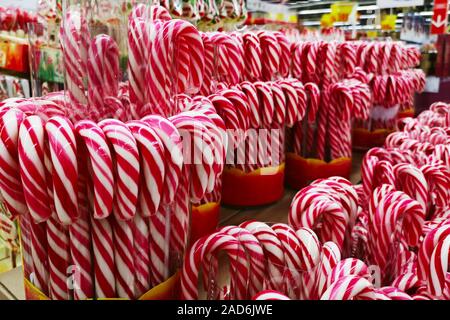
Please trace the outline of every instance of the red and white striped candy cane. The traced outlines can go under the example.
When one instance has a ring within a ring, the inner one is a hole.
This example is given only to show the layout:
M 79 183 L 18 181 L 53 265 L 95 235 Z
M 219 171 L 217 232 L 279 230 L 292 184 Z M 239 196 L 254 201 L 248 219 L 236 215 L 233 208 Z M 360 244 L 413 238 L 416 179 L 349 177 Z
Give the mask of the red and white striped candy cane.
M 369 209 L 369 217 L 373 217 L 369 222 L 369 232 L 378 235 L 375 237 L 371 237 L 372 248 L 371 252 L 374 260 L 383 271 L 388 263 L 388 254 L 391 249 L 393 240 L 397 238 L 396 242 L 403 236 L 410 246 L 414 246 L 418 243 L 422 228 L 425 216 L 425 212 L 419 203 L 402 192 L 390 190 L 386 192 L 383 191 L 384 185 L 376 189 L 372 197 Z M 401 230 L 402 234 L 396 235 L 397 224 L 403 216 L 403 221 Z
M 101 121 L 98 125 L 103 131 L 107 140 L 111 146 L 111 151 L 114 161 L 114 201 L 113 212 L 116 218 L 120 220 L 128 220 L 133 218 L 137 210 L 139 177 L 140 170 L 139 155 L 139 151 L 137 147 L 136 141 L 128 127 L 120 121 L 111 119 Z
M 242 68 L 242 64 L 243 60 L 241 54 L 240 48 L 238 42 L 234 38 L 227 34 L 220 32 L 216 32 L 211 35 L 211 40 L 215 47 L 216 58 L 217 62 L 217 66 L 216 77 L 218 81 L 224 82 L 229 85 L 233 85 L 238 83 L 240 78 L 240 72 Z
M 149 225 L 150 239 L 150 253 L 152 284 L 158 284 L 164 281 L 168 276 L 169 251 L 170 221 L 171 217 L 169 212 L 160 205 L 163 191 L 165 173 L 164 158 L 164 146 L 154 130 L 143 121 L 130 121 L 127 124 L 138 143 L 141 159 L 141 165 L 142 169 L 140 190 L 139 197 L 139 214 L 150 219 Z
M 357 276 L 352 275 L 341 278 L 328 287 L 324 294 L 321 296 L 321 300 L 343 300 L 368 299 L 372 300 L 375 299 L 374 286 L 367 279 Z
M 260 116 L 258 96 L 257 90 L 253 83 L 245 81 L 240 84 L 240 87 L 242 91 L 243 91 L 247 98 L 249 109 L 249 119 L 250 119 L 249 123 L 251 128 L 258 128 L 260 124 Z
M 232 226 L 228 226 L 220 229 L 219 232 L 230 235 L 234 237 L 240 242 L 247 254 L 249 262 L 249 271 L 252 275 L 248 282 L 248 294 L 250 297 L 254 295 L 263 289 L 265 277 L 266 267 L 266 261 L 263 250 L 259 242 L 255 236 L 249 231 L 243 228 Z
M 286 120 L 286 101 L 283 90 L 279 84 L 275 82 L 272 82 L 271 85 L 272 92 L 274 104 L 274 123 L 284 125 L 284 124 Z
M 230 299 L 245 299 L 247 293 L 248 267 L 248 263 L 245 251 L 240 245 L 238 240 L 231 236 L 218 232 L 206 237 L 200 238 L 191 248 L 186 255 L 181 275 L 181 298 L 189 300 L 198 299 L 198 290 L 197 285 L 199 272 L 204 261 L 208 261 L 212 256 L 216 256 L 220 251 L 224 251 L 228 256 L 230 263 L 230 268 L 231 280 L 228 295 Z M 206 286 L 209 284 L 203 284 Z
M 215 48 L 213 43 L 211 39 L 211 34 L 209 33 L 202 32 L 201 37 L 203 42 L 205 58 L 204 56 L 204 71 L 203 82 L 202 87 L 199 93 L 203 95 L 208 95 L 212 93 L 215 89 L 215 85 L 213 83 L 213 78 L 215 75 Z
M 264 251 L 267 261 L 267 270 L 269 275 L 266 287 L 285 292 L 284 282 L 283 284 L 285 268 L 285 258 L 283 246 L 274 230 L 265 223 L 254 221 L 248 221 L 241 224 L 240 227 L 244 228 L 251 232 L 258 240 Z
M 145 218 L 139 213 L 134 216 L 133 223 L 134 254 L 135 278 L 135 292 L 136 298 L 147 292 L 151 288 L 150 247 L 150 239 L 148 218 Z
M 55 208 L 59 221 L 65 225 L 71 224 L 79 217 L 77 195 L 78 164 L 77 161 L 77 144 L 72 123 L 68 119 L 61 117 L 52 117 L 46 124 L 46 130 L 48 138 L 53 169 L 52 174 Z
M 114 247 L 115 245 L 111 221 L 113 217 L 109 217 L 101 219 L 91 218 L 93 251 L 94 261 L 95 289 L 96 298 L 117 298 L 116 281 L 116 268 L 114 256 Z
M 262 65 L 262 76 L 265 81 L 270 81 L 274 79 L 279 70 L 280 64 L 281 49 L 276 37 L 274 34 L 268 31 L 260 31 L 256 33 L 259 38 L 262 54 L 262 61 L 266 61 Z
M 420 169 L 412 165 L 406 164 L 399 164 L 394 167 L 394 174 L 397 178 L 397 187 L 402 190 L 406 193 L 411 197 L 416 200 L 421 204 L 424 211 L 426 212 L 428 204 L 429 198 L 429 189 L 427 181 L 424 175 Z
M 417 275 L 419 279 L 427 281 L 428 289 L 434 293 L 434 295 L 442 295 L 443 285 L 442 279 L 445 279 L 445 273 L 446 271 L 444 258 L 447 253 L 445 251 L 450 233 L 450 224 L 447 222 L 443 222 L 443 224 L 429 232 L 425 237 L 423 241 L 418 254 L 417 269 Z
M 444 290 L 448 290 L 449 285 L 448 282 L 449 253 L 450 251 L 450 235 L 448 235 L 440 240 L 433 251 L 429 267 L 428 276 L 428 286 L 431 294 L 438 297 L 442 296 L 444 294 Z
M 362 261 L 358 259 L 352 258 L 347 258 L 339 261 L 329 274 L 328 277 L 327 284 L 328 288 L 333 283 L 343 277 L 351 275 L 363 277 L 367 279 L 369 278 L 369 271 L 367 265 Z
M 316 299 L 322 296 L 327 288 L 327 282 L 329 274 L 331 273 L 333 269 L 341 259 L 341 253 L 337 245 L 333 242 L 325 242 L 322 247 L 322 251 L 319 264 L 314 278 L 315 280 L 315 286 L 313 291 L 310 296 L 311 299 Z
M 91 107 L 95 109 L 101 114 L 103 114 L 105 109 L 104 104 L 104 99 L 107 97 L 116 97 L 118 93 L 119 87 L 120 66 L 119 65 L 119 48 L 113 38 L 105 34 L 101 34 L 94 37 L 90 44 L 88 52 L 87 70 L 88 76 L 88 100 Z
M 37 116 L 29 116 L 23 120 L 19 130 L 18 152 L 21 178 L 25 200 L 31 215 L 35 223 L 39 223 L 47 220 L 50 216 L 52 212 L 50 208 L 50 203 L 47 191 L 45 168 L 44 161 L 44 143 L 45 133 L 43 120 Z
M 437 207 L 444 207 L 448 206 L 449 198 L 450 180 L 450 173 L 445 165 L 437 164 L 428 164 L 421 167 L 420 169 L 423 173 L 426 179 L 429 186 L 430 192 L 429 198 L 433 205 Z
M 262 52 L 259 37 L 254 33 L 248 32 L 243 35 L 244 47 L 244 56 L 246 61 L 244 65 L 245 67 L 245 76 L 246 80 L 250 81 L 254 81 L 261 80 L 262 74 Z
M 285 108 L 286 115 L 285 119 L 287 127 L 293 127 L 299 118 L 299 109 L 298 111 L 299 98 L 297 94 L 297 91 L 293 85 L 288 81 L 283 80 L 279 82 L 279 85 L 283 91 L 285 97 L 285 101 L 286 109 Z
M 274 34 L 277 40 L 278 44 L 280 48 L 280 59 L 279 68 L 278 72 L 281 77 L 285 78 L 289 76 L 290 66 L 290 43 L 286 36 L 283 33 L 279 32 L 274 32 Z
M 137 109 L 135 116 L 142 115 L 140 108 L 143 108 L 146 103 L 149 103 L 148 98 L 149 98 L 147 93 L 148 87 L 146 76 L 148 66 L 146 62 L 148 58 L 148 52 L 150 49 L 150 26 L 147 21 L 140 19 L 132 19 L 130 18 L 128 26 L 128 66 L 129 88 L 130 102 L 135 105 Z
M 294 198 L 291 204 L 289 215 L 289 224 L 295 228 L 305 227 L 313 229 L 317 228 L 317 223 L 323 219 L 323 224 L 320 233 L 321 241 L 333 241 L 341 248 L 343 248 L 343 243 L 349 222 L 349 218 L 348 214 L 342 205 L 334 200 L 326 189 L 320 186 L 311 186 L 301 190 Z
M 107 217 L 111 214 L 113 206 L 114 190 L 114 182 L 112 156 L 104 133 L 100 127 L 95 123 L 88 120 L 78 122 L 75 126 L 75 129 L 86 147 L 88 156 L 88 162 L 90 166 L 90 174 L 92 174 L 92 181 L 94 197 L 94 210 L 93 214 L 95 219 L 102 219 Z
M 136 297 L 135 286 L 135 273 L 136 275 L 135 261 L 140 260 L 136 256 L 134 245 L 134 241 L 133 232 L 134 224 L 132 220 L 123 221 L 113 217 L 111 221 L 114 237 L 114 257 L 116 269 L 116 277 L 115 281 L 117 294 L 118 298 L 123 298 L 132 299 Z
M 192 165 L 191 170 L 191 199 L 194 201 L 199 201 L 204 195 L 208 187 L 210 175 L 213 169 L 213 145 L 211 140 L 211 136 L 207 133 L 207 129 L 203 123 L 195 119 L 196 112 L 192 113 L 181 114 L 174 116 L 169 119 L 175 126 L 179 130 L 180 134 L 183 138 L 183 148 L 185 157 L 184 162 Z
M 0 190 L 6 206 L 13 218 L 22 214 L 28 213 L 28 209 L 25 200 L 20 175 L 18 157 L 18 148 L 19 128 L 25 116 L 22 112 L 14 109 L 5 108 L 0 111 L 0 126 L 2 129 L 0 133 Z
M 288 296 L 298 297 L 302 286 L 301 281 L 301 273 L 304 269 L 304 266 L 302 266 L 301 255 L 301 249 L 300 242 L 296 235 L 294 230 L 287 225 L 283 224 L 275 224 L 271 227 L 275 232 L 283 247 L 286 263 L 286 269 L 285 273 L 287 288 L 287 292 Z
M 264 290 L 254 295 L 256 296 L 253 296 L 252 300 L 290 300 L 289 297 L 288 297 L 281 293 L 277 291 L 271 290 Z
M 87 101 L 85 91 L 85 86 L 83 82 L 87 75 L 86 71 L 87 53 L 88 44 L 87 40 L 89 36 L 85 19 L 80 12 L 72 11 L 68 11 L 65 15 L 60 31 L 60 39 L 66 73 L 67 90 L 71 101 L 81 105 L 86 105 Z

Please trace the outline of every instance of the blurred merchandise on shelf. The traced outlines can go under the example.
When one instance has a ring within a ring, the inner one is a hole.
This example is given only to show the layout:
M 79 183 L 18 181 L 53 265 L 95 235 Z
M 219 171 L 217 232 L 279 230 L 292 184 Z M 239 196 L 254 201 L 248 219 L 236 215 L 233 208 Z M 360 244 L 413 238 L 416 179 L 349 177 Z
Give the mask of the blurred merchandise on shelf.
M 30 98 L 30 85 L 28 80 L 12 76 L 4 75 L 0 75 L 0 101 L 9 98 Z

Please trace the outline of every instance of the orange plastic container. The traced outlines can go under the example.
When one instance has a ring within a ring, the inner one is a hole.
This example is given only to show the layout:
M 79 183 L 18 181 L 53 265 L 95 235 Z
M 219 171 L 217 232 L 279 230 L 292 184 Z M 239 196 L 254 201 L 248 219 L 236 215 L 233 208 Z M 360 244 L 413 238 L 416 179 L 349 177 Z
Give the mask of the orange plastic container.
M 191 220 L 191 229 L 190 242 L 191 244 L 203 236 L 209 234 L 213 233 L 217 228 L 219 222 L 220 210 L 220 204 L 216 202 L 211 202 L 200 205 L 192 205 Z
M 141 296 L 138 300 L 173 300 L 179 298 L 179 287 L 180 275 L 178 271 L 174 275 L 164 282 L 156 286 Z M 45 295 L 38 289 L 27 279 L 25 277 L 24 281 L 25 289 L 25 294 L 26 300 L 50 300 L 50 298 Z M 125 300 L 122 298 L 109 298 L 107 299 L 101 299 L 104 300 Z
M 262 168 L 246 173 L 239 169 L 233 168 L 228 168 L 224 169 L 223 178 L 222 203 L 231 206 L 240 207 L 264 205 L 272 203 L 278 200 L 283 196 L 284 190 L 284 177 L 285 165 L 284 163 L 276 167 L 268 167 Z
M 397 116 L 398 121 L 399 120 L 407 117 L 414 117 L 415 113 L 415 111 L 412 107 L 411 109 L 403 110 L 405 111 L 400 111 Z
M 326 162 L 322 160 L 311 158 L 305 158 L 293 153 L 286 153 L 286 182 L 289 187 L 296 189 L 300 189 L 306 186 L 311 182 L 317 179 L 330 177 L 331 176 L 341 176 L 348 179 L 350 178 L 351 168 L 351 158 L 341 158 L 333 160 L 330 162 Z

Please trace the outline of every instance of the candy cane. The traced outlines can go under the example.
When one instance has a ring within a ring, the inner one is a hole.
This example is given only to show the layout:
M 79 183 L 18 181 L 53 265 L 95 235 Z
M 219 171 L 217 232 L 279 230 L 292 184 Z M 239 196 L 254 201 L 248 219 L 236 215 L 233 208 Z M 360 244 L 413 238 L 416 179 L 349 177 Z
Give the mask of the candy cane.
M 147 66 L 145 62 L 148 57 L 148 53 L 150 46 L 150 26 L 145 20 L 137 19 L 131 19 L 130 17 L 128 28 L 128 49 L 129 55 L 128 64 L 129 86 L 130 102 L 136 105 L 138 110 L 136 115 L 141 114 L 140 108 L 150 101 L 148 101 L 146 78 L 145 77 L 147 70 L 146 71 Z
M 140 214 L 144 217 L 150 217 L 149 227 L 150 237 L 150 256 L 153 284 L 158 284 L 164 281 L 168 276 L 168 249 L 169 237 L 168 228 L 170 228 L 170 213 L 160 205 L 163 190 L 165 170 L 164 161 L 164 146 L 154 130 L 142 121 L 132 121 L 127 124 L 138 144 L 141 156 L 141 165 L 144 176 L 144 180 L 141 184 L 141 189 L 139 198 L 140 206 Z
M 352 275 L 341 278 L 335 282 L 330 286 L 328 288 L 322 296 L 320 300 L 349 300 L 361 298 L 368 299 L 375 299 L 374 289 L 372 284 L 365 278 Z
M 255 295 L 252 299 L 253 300 L 290 300 L 289 297 L 288 297 L 281 293 L 277 291 L 271 290 L 263 290 Z
M 50 203 L 47 192 L 44 159 L 44 122 L 37 116 L 31 116 L 24 119 L 20 127 L 19 131 L 18 152 L 21 178 L 23 187 L 25 200 L 35 223 L 39 223 L 47 220 L 51 214 Z
M 333 242 L 325 242 L 322 247 L 322 251 L 318 268 L 316 270 L 315 281 L 316 283 L 311 298 L 321 297 L 327 288 L 327 283 L 328 277 L 341 258 L 341 253 L 337 245 Z
M 287 288 L 289 296 L 298 296 L 301 286 L 300 280 L 301 278 L 301 271 L 304 267 L 300 258 L 301 253 L 300 250 L 301 249 L 299 240 L 296 235 L 293 229 L 288 226 L 284 224 L 276 224 L 271 227 L 275 232 L 283 247 L 285 257 L 286 261 L 286 270 L 287 282 L 288 288 Z
M 50 149 L 51 158 L 53 169 L 52 175 L 54 195 L 55 207 L 56 212 L 61 223 L 66 225 L 74 222 L 79 217 L 77 195 L 78 164 L 76 159 L 77 147 L 73 126 L 68 119 L 61 117 L 52 117 L 46 124 L 46 131 L 48 136 Z
M 256 34 L 248 32 L 243 35 L 244 45 L 244 54 L 246 61 L 245 65 L 244 63 L 245 69 L 246 79 L 249 81 L 253 81 L 260 80 L 262 76 L 262 52 L 259 38 Z
M 140 171 L 139 154 L 136 141 L 131 132 L 125 124 L 117 120 L 108 119 L 100 122 L 98 125 L 102 130 L 107 140 L 112 147 L 111 152 L 114 159 L 114 197 L 113 212 L 116 218 L 122 220 L 127 220 L 132 219 L 135 214 L 137 209 L 139 176 Z
M 2 109 L 0 112 L 0 124 L 1 130 L 0 135 L 0 189 L 1 193 L 5 202 L 6 206 L 13 217 L 27 213 L 28 211 L 23 193 L 19 170 L 18 155 L 17 148 L 19 133 L 19 128 L 24 118 L 24 116 L 22 112 L 12 109 Z
M 118 93 L 119 62 L 119 50 L 115 41 L 110 36 L 102 34 L 104 35 L 98 35 L 92 39 L 88 51 L 87 70 L 89 87 L 88 85 L 88 98 L 90 106 L 95 109 L 100 113 L 104 113 L 104 98 L 109 96 L 116 97 Z
M 249 280 L 248 289 L 248 295 L 253 296 L 258 292 L 262 290 L 263 288 L 265 277 L 265 258 L 263 250 L 258 240 L 252 233 L 245 229 L 237 227 L 231 226 L 220 228 L 219 232 L 233 236 L 240 242 L 246 251 L 249 258 L 249 271 L 252 275 Z
M 84 33 L 87 29 L 85 25 L 86 22 L 83 16 L 81 16 L 79 12 L 72 11 L 66 13 L 60 32 L 61 46 L 63 53 L 65 64 L 68 92 L 71 100 L 78 104 L 85 105 L 87 102 L 83 80 L 86 75 L 86 58 L 87 49 L 86 37 L 90 36 Z
M 88 153 L 89 161 L 91 168 L 94 197 L 94 218 L 101 219 L 108 217 L 112 212 L 114 192 L 114 183 L 112 157 L 109 147 L 106 141 L 106 136 L 100 127 L 95 123 L 91 121 L 80 121 L 75 125 L 75 129 L 85 145 Z
M 220 233 L 215 233 L 209 236 L 199 239 L 192 247 L 186 255 L 181 275 L 181 299 L 198 299 L 198 294 L 197 283 L 199 271 L 203 261 L 208 261 L 210 257 L 215 255 L 220 251 L 225 251 L 229 257 L 230 265 L 230 272 L 232 276 L 229 292 L 231 298 L 241 299 L 245 298 L 247 290 L 245 282 L 247 281 L 248 273 L 247 259 L 245 255 L 245 252 L 234 237 Z
M 240 227 L 247 229 L 257 238 L 263 248 L 267 261 L 267 266 L 269 274 L 268 281 L 271 288 L 284 292 L 283 278 L 285 265 L 285 259 L 284 250 L 281 242 L 272 228 L 263 223 L 254 221 L 248 221 L 241 224 Z

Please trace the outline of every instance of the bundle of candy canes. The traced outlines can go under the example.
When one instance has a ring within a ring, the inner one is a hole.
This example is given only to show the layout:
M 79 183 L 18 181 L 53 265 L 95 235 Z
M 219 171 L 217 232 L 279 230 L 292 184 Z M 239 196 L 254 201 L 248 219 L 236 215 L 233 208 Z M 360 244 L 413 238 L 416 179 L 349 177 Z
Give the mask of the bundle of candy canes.
M 318 180 L 298 193 L 292 202 L 289 214 L 289 225 L 279 223 L 271 225 L 255 221 L 249 221 L 237 226 L 226 226 L 194 243 L 186 255 L 181 277 L 181 299 L 269 299 L 376 300 L 449 299 L 449 293 L 445 278 L 448 265 L 449 222 L 442 223 L 427 232 L 424 222 L 425 215 L 420 203 L 401 191 L 396 191 L 394 186 L 385 184 L 375 189 L 371 197 L 367 231 L 361 223 L 363 214 L 358 190 L 347 180 L 335 176 L 325 180 Z M 358 256 L 353 248 L 364 235 L 370 247 L 368 256 Z M 219 278 L 219 272 L 227 274 L 226 281 Z M 415 246 L 418 252 L 408 251 Z M 400 260 L 407 261 L 409 265 L 401 264 Z
M 1 147 L 0 192 L 10 214 L 20 220 L 25 278 L 50 299 L 122 298 L 137 298 L 172 275 L 178 266 L 189 238 L 190 201 L 197 201 L 212 191 L 223 168 L 226 144 L 225 124 L 206 97 L 195 97 L 189 105 L 181 106 L 171 95 L 173 86 L 179 94 L 200 89 L 203 58 L 203 46 L 198 31 L 187 22 L 178 20 L 164 20 L 168 13 L 159 7 L 137 6 L 130 19 L 129 38 L 143 42 L 141 46 L 130 40 L 129 83 L 120 83 L 118 46 L 111 37 L 101 34 L 89 39 L 86 20 L 78 12 L 68 11 L 61 29 L 61 38 L 66 67 L 67 92 L 55 92 L 37 99 L 12 99 L 4 101 L 0 109 Z M 146 38 L 147 28 L 132 29 L 134 25 L 145 24 L 150 16 L 154 18 L 155 38 Z M 163 84 L 148 81 L 149 67 L 164 73 Z M 177 70 L 172 69 L 170 49 L 182 56 Z M 160 59 L 149 59 L 160 65 L 138 64 L 147 61 L 150 54 Z M 176 42 L 181 50 L 172 47 Z
M 364 42 L 360 41 L 334 42 L 317 41 L 315 42 L 299 42 L 291 44 L 292 62 L 291 75 L 305 82 L 315 82 L 321 89 L 322 97 L 317 120 L 310 123 L 317 129 L 315 134 L 306 132 L 313 130 L 310 125 L 303 126 L 306 130 L 296 130 L 294 136 L 300 134 L 311 137 L 316 136 L 318 147 L 315 154 L 309 150 L 300 154 L 304 157 L 314 156 L 324 160 L 336 159 L 332 154 L 327 156 L 323 141 L 326 135 L 335 136 L 332 132 L 328 133 L 326 128 L 333 128 L 332 121 L 337 118 L 328 116 L 334 112 L 327 110 L 334 106 L 330 103 L 330 86 L 344 79 L 355 79 L 368 85 L 373 97 L 366 96 L 366 105 L 370 110 L 369 115 L 358 113 L 351 117 L 355 122 L 355 127 L 361 127 L 372 130 L 381 127 L 392 126 L 392 121 L 394 125 L 398 111 L 410 108 L 414 92 L 423 90 L 424 84 L 424 74 L 420 70 L 408 69 L 418 64 L 420 53 L 414 48 L 408 47 L 399 42 Z M 348 122 L 344 118 L 342 122 Z M 370 121 L 366 121 L 370 116 Z
M 391 74 L 381 75 L 377 75 L 372 78 L 370 82 L 371 89 L 373 93 L 373 106 L 370 113 L 370 119 L 367 121 L 361 121 L 355 120 L 354 127 L 359 128 L 365 128 L 370 132 L 378 129 L 397 130 L 397 116 L 399 112 L 413 109 L 413 100 L 415 92 L 422 92 L 425 86 L 425 75 L 421 69 L 407 69 Z

